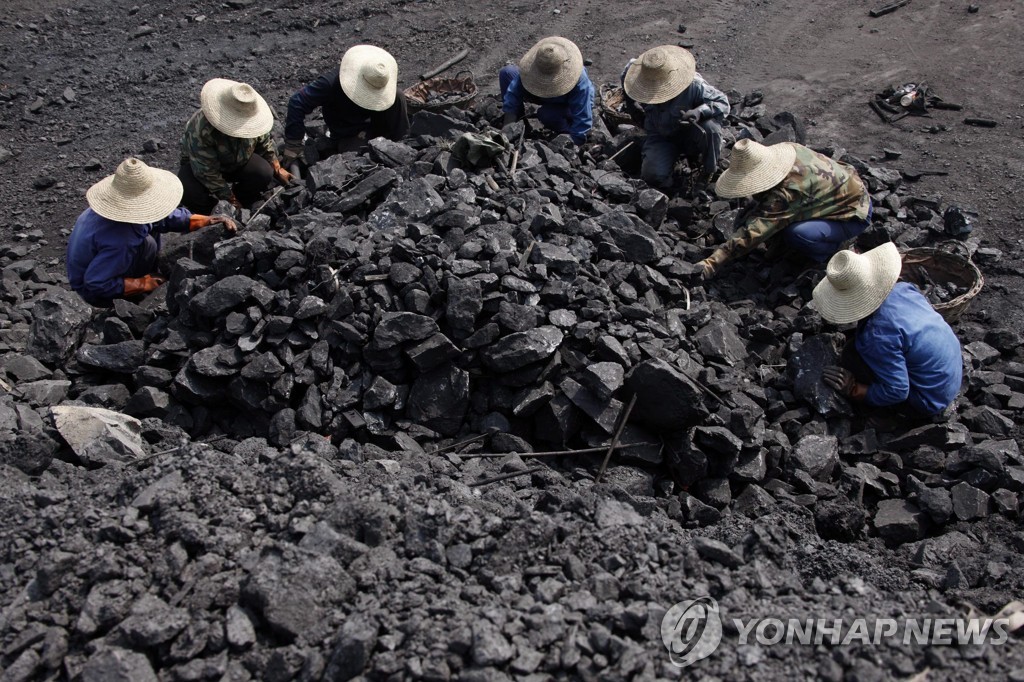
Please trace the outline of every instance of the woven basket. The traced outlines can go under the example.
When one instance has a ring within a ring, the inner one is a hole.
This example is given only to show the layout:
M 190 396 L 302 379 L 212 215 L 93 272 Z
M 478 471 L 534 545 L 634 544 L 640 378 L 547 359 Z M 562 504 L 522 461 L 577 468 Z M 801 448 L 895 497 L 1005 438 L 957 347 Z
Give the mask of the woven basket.
M 977 266 L 965 257 L 935 248 L 922 247 L 910 249 L 902 254 L 903 263 L 902 280 L 921 286 L 926 283 L 921 276 L 921 268 L 925 271 L 932 282 L 942 285 L 951 283 L 963 288 L 968 288 L 967 292 L 946 302 L 933 304 L 934 309 L 941 314 L 947 322 L 953 322 L 958 319 L 981 290 L 984 283 L 983 275 Z
M 625 100 L 625 93 L 621 86 L 610 84 L 602 84 L 599 90 L 601 103 L 600 104 L 600 111 L 608 123 L 615 124 L 624 124 L 633 122 L 632 117 L 627 113 L 620 110 Z
M 478 90 L 472 72 L 468 70 L 459 71 L 454 77 L 434 77 L 423 81 L 407 88 L 403 92 L 407 100 L 410 111 L 414 112 L 423 110 L 430 111 L 441 111 L 450 107 L 456 107 L 462 109 L 470 108 L 474 103 Z M 451 95 L 442 99 L 430 100 L 432 95 L 437 96 Z

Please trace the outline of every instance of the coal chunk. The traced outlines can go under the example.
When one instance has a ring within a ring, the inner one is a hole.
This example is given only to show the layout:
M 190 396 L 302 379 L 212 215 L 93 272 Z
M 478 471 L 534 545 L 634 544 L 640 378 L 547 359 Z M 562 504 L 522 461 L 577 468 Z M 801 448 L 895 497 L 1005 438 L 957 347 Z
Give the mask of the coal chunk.
M 874 525 L 880 536 L 893 545 L 920 540 L 924 534 L 924 519 L 921 510 L 915 505 L 905 500 L 883 500 L 878 506 L 874 519 Z
M 442 435 L 449 436 L 457 434 L 461 427 L 469 404 L 469 376 L 466 371 L 451 364 L 430 371 L 418 377 L 413 384 L 409 394 L 407 411 L 410 419 L 418 423 L 433 429 Z
M 215 318 L 233 309 L 252 298 L 259 300 L 268 300 L 273 297 L 266 286 L 244 275 L 232 275 L 216 282 L 193 298 L 189 303 L 190 310 L 196 314 L 209 318 Z
M 685 428 L 703 420 L 708 413 L 703 403 L 703 395 L 697 384 L 686 375 L 663 360 L 646 360 L 632 369 L 626 380 L 627 388 L 638 396 L 632 418 L 657 428 L 672 430 Z
M 52 289 L 37 300 L 33 306 L 26 352 L 40 361 L 49 365 L 60 365 L 69 358 L 77 345 L 86 326 L 91 320 L 93 309 L 74 293 L 61 289 Z
M 838 442 L 835 436 L 828 436 L 808 435 L 799 440 L 793 450 L 788 456 L 786 461 L 787 467 L 790 471 L 805 471 L 814 479 L 818 481 L 828 481 L 839 462 L 838 451 Z
M 556 327 L 548 325 L 535 328 L 529 331 L 510 334 L 484 350 L 482 357 L 485 366 L 494 371 L 502 373 L 512 372 L 531 364 L 549 358 L 560 346 L 564 337 L 563 332 Z
M 787 374 L 793 385 L 793 392 L 797 398 L 805 401 L 819 414 L 827 418 L 835 416 L 849 416 L 853 414 L 849 402 L 822 380 L 822 369 L 839 364 L 840 356 L 836 346 L 837 336 L 820 334 L 807 338 L 791 356 L 787 365 Z
M 432 318 L 414 313 L 402 312 L 390 312 L 384 314 L 374 331 L 371 347 L 376 350 L 386 350 L 407 342 L 423 340 L 439 332 L 438 326 Z
M 106 345 L 96 345 L 86 344 L 80 347 L 76 355 L 79 362 L 85 366 L 120 374 L 133 374 L 144 362 L 144 342 L 132 340 Z
M 964 521 L 987 517 L 990 512 L 991 497 L 986 493 L 965 482 L 960 482 L 951 488 L 950 493 L 952 500 L 953 512 L 958 519 Z

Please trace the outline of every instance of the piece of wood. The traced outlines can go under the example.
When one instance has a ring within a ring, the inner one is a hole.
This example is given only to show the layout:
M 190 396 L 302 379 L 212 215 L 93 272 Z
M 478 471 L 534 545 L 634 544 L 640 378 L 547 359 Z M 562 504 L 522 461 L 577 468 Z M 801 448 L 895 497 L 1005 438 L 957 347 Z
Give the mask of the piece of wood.
M 995 120 L 978 118 L 969 118 L 971 117 L 963 119 L 965 124 L 978 127 L 993 128 L 997 126 L 997 122 Z
M 468 47 L 461 51 L 451 58 L 437 67 L 420 75 L 420 80 L 426 80 L 444 71 L 458 63 L 467 57 L 469 53 Z
M 609 156 L 608 161 L 612 161 L 621 154 L 632 147 L 635 141 L 631 141 L 616 152 L 610 157 Z
M 530 469 L 508 473 L 479 481 L 469 484 L 469 487 L 478 487 L 525 475 L 528 475 L 539 472 L 545 469 L 547 467 L 535 467 Z
M 869 101 L 869 105 L 872 109 L 881 119 L 885 123 L 890 123 L 889 115 L 884 112 L 879 104 L 874 100 Z
M 876 18 L 890 13 L 910 3 L 910 0 L 897 0 L 897 1 L 876 9 L 870 11 L 869 13 L 871 17 Z
M 942 110 L 961 111 L 964 107 L 959 104 L 941 101 L 933 101 L 928 104 L 930 108 Z
M 600 483 L 602 479 L 613 452 L 616 448 L 620 437 L 634 407 L 637 399 L 637 394 L 634 393 L 624 413 L 605 456 L 594 483 Z

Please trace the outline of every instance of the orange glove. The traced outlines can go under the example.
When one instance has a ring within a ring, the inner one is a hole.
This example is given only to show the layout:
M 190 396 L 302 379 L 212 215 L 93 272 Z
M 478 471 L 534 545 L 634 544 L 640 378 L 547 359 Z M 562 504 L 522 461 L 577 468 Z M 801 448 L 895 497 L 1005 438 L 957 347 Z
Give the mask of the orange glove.
M 278 159 L 274 159 L 271 164 L 273 168 L 275 176 L 280 183 L 287 185 L 292 181 L 293 177 L 291 173 L 282 167 L 280 162 Z
M 223 224 L 226 230 L 232 234 L 237 231 L 237 225 L 234 220 L 229 217 L 222 215 L 205 216 L 197 214 L 193 214 L 190 218 L 189 231 L 192 232 L 214 224 Z
M 165 281 L 162 277 L 150 275 L 146 275 L 139 278 L 124 278 L 124 296 L 135 296 L 151 292 L 164 283 Z

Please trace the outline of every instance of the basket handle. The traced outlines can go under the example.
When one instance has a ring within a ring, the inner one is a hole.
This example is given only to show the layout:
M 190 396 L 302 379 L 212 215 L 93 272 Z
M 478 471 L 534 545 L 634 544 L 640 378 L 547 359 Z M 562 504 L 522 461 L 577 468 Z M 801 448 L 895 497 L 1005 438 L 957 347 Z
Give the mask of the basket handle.
M 468 69 L 463 69 L 459 71 L 454 75 L 456 79 L 461 75 L 465 73 L 469 75 L 471 81 L 475 83 L 475 77 L 472 71 Z

